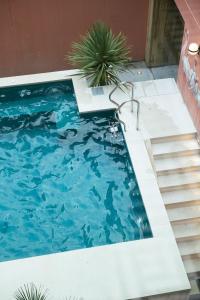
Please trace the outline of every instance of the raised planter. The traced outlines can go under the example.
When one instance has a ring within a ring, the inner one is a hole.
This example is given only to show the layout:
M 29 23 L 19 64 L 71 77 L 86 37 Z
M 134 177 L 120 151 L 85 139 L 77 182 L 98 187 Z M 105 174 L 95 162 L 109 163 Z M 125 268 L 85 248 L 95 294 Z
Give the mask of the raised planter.
M 91 92 L 93 96 L 99 96 L 104 95 L 104 86 L 98 86 L 96 87 L 91 87 Z

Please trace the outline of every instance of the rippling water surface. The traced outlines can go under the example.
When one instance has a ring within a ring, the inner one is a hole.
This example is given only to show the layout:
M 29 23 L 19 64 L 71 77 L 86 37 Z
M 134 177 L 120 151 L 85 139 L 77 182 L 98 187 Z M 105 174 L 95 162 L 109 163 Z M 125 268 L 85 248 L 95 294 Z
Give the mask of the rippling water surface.
M 0 89 L 0 261 L 15 259 L 63 251 L 109 244 L 151 237 L 151 231 L 135 177 L 131 165 L 121 130 L 117 138 L 113 137 L 109 130 L 109 122 L 112 122 L 113 114 L 79 116 L 71 82 L 55 83 L 5 89 Z

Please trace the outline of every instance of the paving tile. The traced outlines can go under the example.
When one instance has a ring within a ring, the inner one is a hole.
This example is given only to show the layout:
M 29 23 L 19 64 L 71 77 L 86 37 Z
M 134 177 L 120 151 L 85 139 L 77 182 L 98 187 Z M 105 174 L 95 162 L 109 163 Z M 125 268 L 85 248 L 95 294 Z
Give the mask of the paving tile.
M 148 81 L 146 82 L 141 82 L 141 83 L 145 96 L 148 96 L 149 97 L 158 95 L 157 88 L 156 90 L 155 82 L 153 81 Z
M 168 66 L 156 67 L 150 68 L 151 71 L 153 75 L 154 79 L 172 78 L 174 78 L 176 80 L 177 77 L 178 67 L 177 65 L 170 65 L 172 66 Z
M 158 93 L 158 95 L 167 94 L 173 94 L 178 92 L 178 90 L 176 84 L 175 84 L 173 79 L 169 80 L 171 79 L 163 79 L 161 80 L 155 80 L 155 82 L 154 83 Z

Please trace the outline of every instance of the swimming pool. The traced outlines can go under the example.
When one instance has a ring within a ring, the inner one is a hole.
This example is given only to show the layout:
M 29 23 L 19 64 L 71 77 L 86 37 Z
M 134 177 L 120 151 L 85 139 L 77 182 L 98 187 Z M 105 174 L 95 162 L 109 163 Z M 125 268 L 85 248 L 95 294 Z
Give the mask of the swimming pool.
M 71 250 L 135 240 L 152 237 L 151 230 L 135 176 L 132 167 L 121 129 L 115 138 L 109 130 L 109 124 L 113 119 L 113 112 L 80 116 L 77 108 L 72 81 L 64 81 L 38 84 L 26 86 L 20 86 L 0 89 L 0 261 L 3 261 Z

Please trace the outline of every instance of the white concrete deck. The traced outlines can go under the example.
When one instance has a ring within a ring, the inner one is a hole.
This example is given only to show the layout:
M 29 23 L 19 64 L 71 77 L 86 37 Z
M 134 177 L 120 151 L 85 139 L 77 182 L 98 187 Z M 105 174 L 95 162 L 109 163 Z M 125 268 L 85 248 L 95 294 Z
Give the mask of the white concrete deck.
M 21 285 L 29 281 L 41 284 L 50 289 L 52 295 L 59 299 L 72 296 L 81 297 L 85 300 L 122 300 L 189 289 L 190 287 L 162 199 L 145 145 L 145 140 L 151 137 L 156 137 L 166 135 L 173 135 L 183 133 L 194 132 L 195 128 L 182 101 L 174 80 L 170 79 L 136 83 L 136 98 L 140 96 L 141 108 L 141 123 L 139 132 L 135 130 L 135 114 L 130 112 L 128 105 L 122 110 L 121 118 L 127 123 L 127 130 L 124 134 L 149 220 L 153 234 L 153 238 L 79 250 L 8 262 L 0 263 L 0 284 L 1 298 L 5 300 L 12 299 L 13 292 Z M 85 80 L 81 80 L 77 77 L 72 77 L 80 112 L 95 111 L 114 108 L 108 101 L 109 88 L 104 96 L 92 96 Z M 56 72 L 47 76 L 33 75 L 37 83 L 42 78 L 47 81 L 71 78 L 68 72 Z M 0 79 L 0 86 L 12 85 L 17 83 L 22 84 L 23 79 Z M 119 91 L 117 96 L 121 102 L 121 95 Z M 29 80 L 24 76 L 25 84 Z
M 171 78 L 165 79 L 138 82 L 134 83 L 135 87 L 134 91 L 135 99 L 139 100 L 141 104 L 140 121 L 140 133 L 145 139 L 148 138 L 188 133 L 196 131 L 193 124 L 186 107 L 183 102 L 181 95 L 177 87 L 175 80 Z M 73 81 L 76 92 L 78 107 L 80 113 L 91 112 L 116 108 L 109 100 L 108 96 L 113 87 L 112 86 L 104 87 L 104 95 L 97 96 L 93 96 L 90 88 L 88 88 L 86 80 L 80 80 L 77 76 Z M 136 123 L 135 114 L 130 114 L 130 104 L 124 107 L 121 119 L 130 119 L 130 128 Z M 116 96 L 118 103 L 122 102 L 128 99 L 129 96 L 118 90 L 113 94 L 113 98 Z

